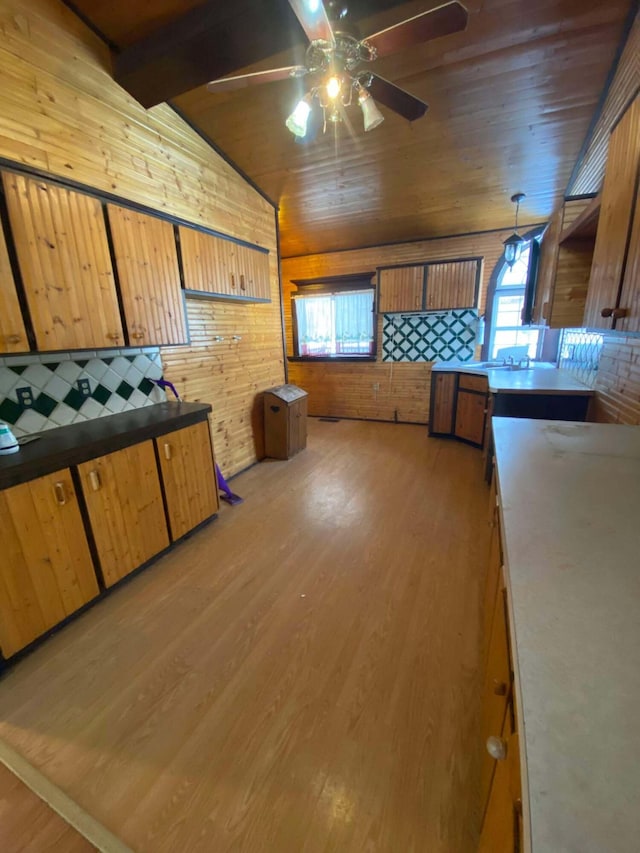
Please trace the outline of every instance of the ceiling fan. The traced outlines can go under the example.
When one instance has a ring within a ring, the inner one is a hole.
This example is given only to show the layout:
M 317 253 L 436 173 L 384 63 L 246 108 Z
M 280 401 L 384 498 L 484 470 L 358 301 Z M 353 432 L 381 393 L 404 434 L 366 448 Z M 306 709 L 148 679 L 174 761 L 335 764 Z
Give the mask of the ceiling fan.
M 360 38 L 358 31 L 348 20 L 347 10 L 335 0 L 328 0 L 329 14 L 322 0 L 288 0 L 310 42 L 306 52 L 304 65 L 295 65 L 247 74 L 224 77 L 206 84 L 210 92 L 223 92 L 290 78 L 309 77 L 310 88 L 284 123 L 299 141 L 307 141 L 310 115 L 318 106 L 321 110 L 325 129 L 327 121 L 336 124 L 343 121 L 346 109 L 356 98 L 362 110 L 365 132 L 377 127 L 384 119 L 375 102 L 379 102 L 409 121 L 413 121 L 423 116 L 428 108 L 426 103 L 371 71 L 367 66 L 379 58 L 424 42 L 466 29 L 468 15 L 466 8 L 456 0 L 402 21 L 365 38 Z

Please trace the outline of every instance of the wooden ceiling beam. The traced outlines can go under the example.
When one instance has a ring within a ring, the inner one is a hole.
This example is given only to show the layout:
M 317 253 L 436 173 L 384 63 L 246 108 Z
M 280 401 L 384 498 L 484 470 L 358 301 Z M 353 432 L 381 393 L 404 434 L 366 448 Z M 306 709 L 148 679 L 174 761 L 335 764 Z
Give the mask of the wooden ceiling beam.
M 215 79 L 232 73 L 304 42 L 304 34 L 287 0 L 236 0 L 232 3 L 221 3 L 217 0 L 209 0 L 118 53 L 114 62 L 115 80 L 146 108 L 171 99 Z M 348 7 L 354 20 L 399 5 L 398 0 L 352 0 Z

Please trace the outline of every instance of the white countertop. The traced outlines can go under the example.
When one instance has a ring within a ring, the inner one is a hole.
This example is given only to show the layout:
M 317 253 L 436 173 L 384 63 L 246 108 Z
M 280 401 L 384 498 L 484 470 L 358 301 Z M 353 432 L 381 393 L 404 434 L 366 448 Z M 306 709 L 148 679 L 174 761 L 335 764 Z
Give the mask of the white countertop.
M 494 418 L 493 425 L 501 506 L 505 568 L 513 646 L 522 759 L 525 814 L 525 848 L 537 853 L 631 853 L 640 850 L 640 427 L 553 421 Z
M 591 396 L 595 393 L 591 388 L 578 380 L 570 373 L 547 363 L 536 363 L 534 367 L 525 369 L 511 370 L 507 368 L 485 368 L 477 366 L 475 362 L 440 362 L 433 365 L 432 370 L 436 372 L 458 372 L 478 374 L 488 376 L 490 393 L 504 393 L 570 395 Z

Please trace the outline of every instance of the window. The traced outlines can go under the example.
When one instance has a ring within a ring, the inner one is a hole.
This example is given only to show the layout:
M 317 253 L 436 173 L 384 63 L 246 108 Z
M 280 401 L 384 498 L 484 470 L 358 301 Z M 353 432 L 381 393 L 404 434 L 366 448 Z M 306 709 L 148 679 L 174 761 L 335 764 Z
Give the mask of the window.
M 492 307 L 488 358 L 493 359 L 502 357 L 502 350 L 518 347 L 532 359 L 539 357 L 543 340 L 542 327 L 532 326 L 523 326 L 521 320 L 524 305 L 531 250 L 531 241 L 524 250 L 520 258 L 511 268 L 505 263 L 497 278 Z
M 374 288 L 370 285 L 370 275 L 365 286 L 354 287 L 354 282 L 348 282 L 338 288 L 335 282 L 308 286 L 308 293 L 303 286 L 299 292 L 292 295 L 295 358 L 373 358 L 375 354 L 374 321 Z M 354 277 L 361 283 L 363 277 Z M 295 282 L 299 286 L 307 283 Z

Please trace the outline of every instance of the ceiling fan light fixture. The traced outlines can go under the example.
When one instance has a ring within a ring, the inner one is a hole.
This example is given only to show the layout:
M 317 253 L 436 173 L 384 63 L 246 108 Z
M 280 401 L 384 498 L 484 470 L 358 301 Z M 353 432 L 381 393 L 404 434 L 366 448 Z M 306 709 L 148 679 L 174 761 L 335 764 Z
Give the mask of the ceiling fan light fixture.
M 340 78 L 334 75 L 332 75 L 328 80 L 326 84 L 326 92 L 329 99 L 334 100 L 340 95 L 342 86 Z
M 516 193 L 511 198 L 511 202 L 516 204 L 515 226 L 514 233 L 507 238 L 504 242 L 504 253 L 505 261 L 511 269 L 515 264 L 520 259 L 524 245 L 526 242 L 518 233 L 518 220 L 519 206 L 522 200 L 526 197 L 524 193 Z
M 306 136 L 308 119 L 311 111 L 311 99 L 310 95 L 305 95 L 297 104 L 293 111 L 286 120 L 285 125 L 295 137 L 302 137 Z
M 364 128 L 365 132 L 369 131 L 377 127 L 384 121 L 384 117 L 380 111 L 370 93 L 366 89 L 361 88 L 358 94 L 358 98 L 363 115 L 364 121 Z

